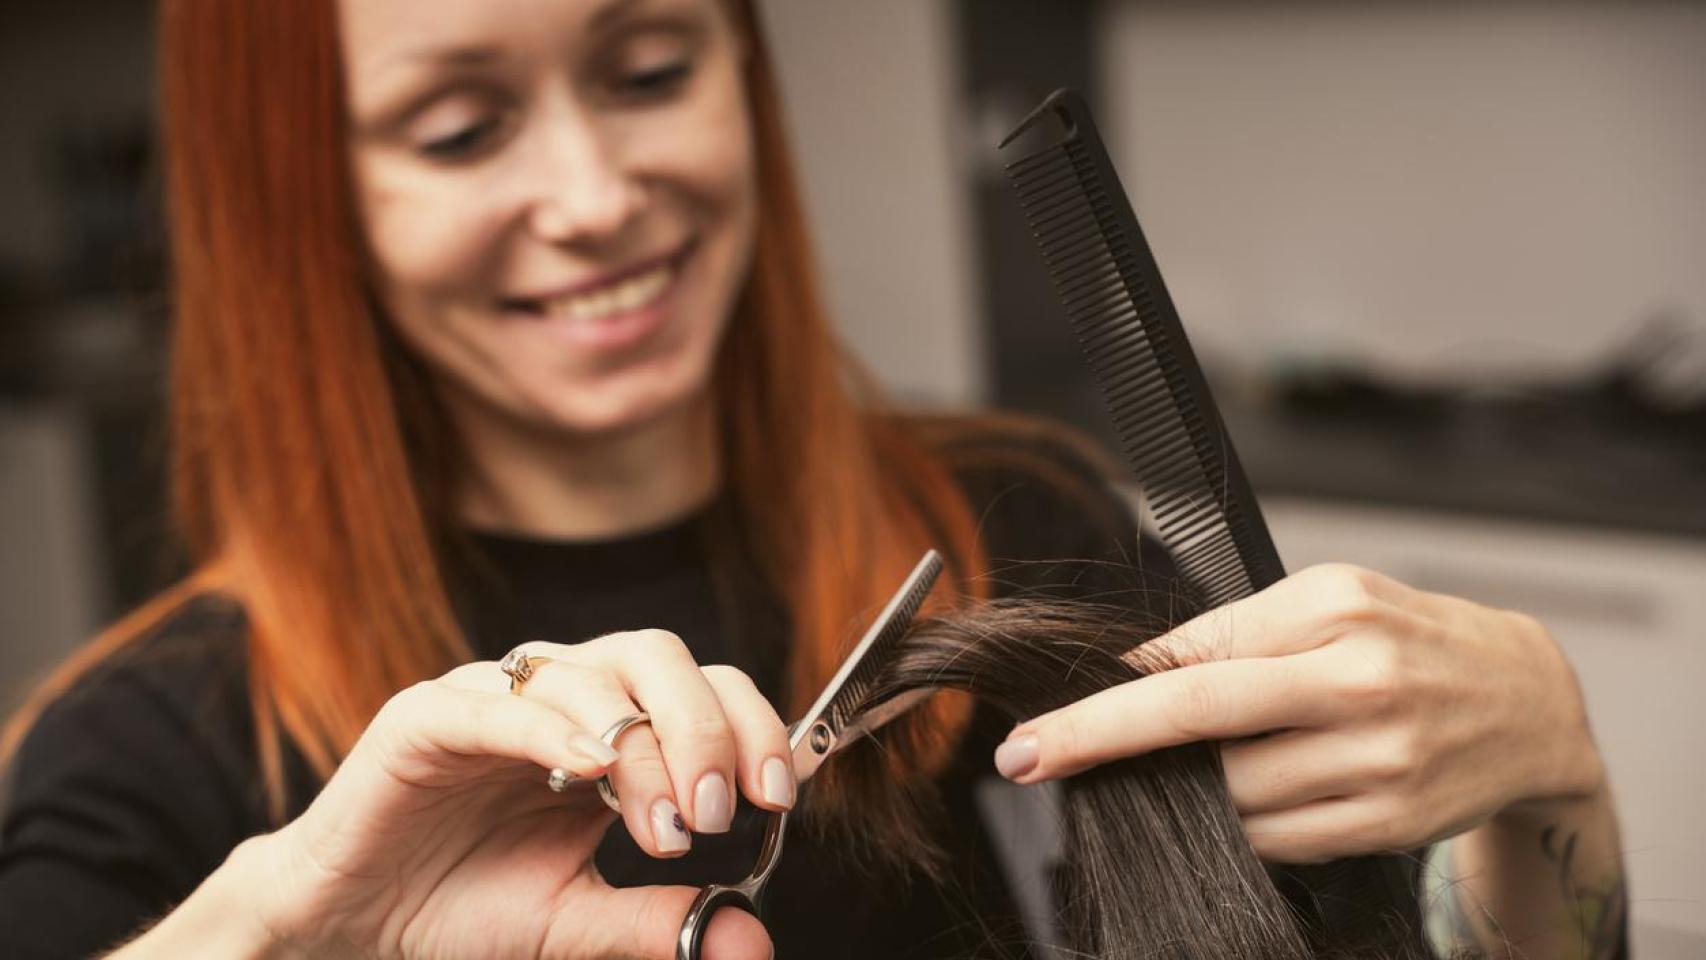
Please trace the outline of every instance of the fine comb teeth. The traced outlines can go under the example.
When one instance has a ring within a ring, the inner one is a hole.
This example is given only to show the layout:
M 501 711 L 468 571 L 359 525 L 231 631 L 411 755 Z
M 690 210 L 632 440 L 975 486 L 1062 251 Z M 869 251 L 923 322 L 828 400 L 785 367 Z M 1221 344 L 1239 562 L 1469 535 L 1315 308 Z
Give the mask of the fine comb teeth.
M 857 657 L 852 669 L 829 706 L 825 719 L 830 720 L 839 731 L 851 726 L 858 713 L 868 706 L 867 700 L 888 661 L 893 648 L 905 634 L 943 569 L 943 560 L 935 550 L 929 550 L 909 575 L 902 588 L 890 601 L 873 625 L 878 628 L 874 636 L 867 634 L 849 657 Z
M 1147 496 L 1158 527 L 1182 573 L 1213 607 L 1251 594 L 1284 577 L 1283 568 L 1155 262 L 1083 100 L 1071 90 L 1055 91 L 1002 142 L 1003 147 L 1052 113 L 1065 124 L 1065 136 L 1059 143 L 1006 165 L 1006 169 L 1053 282 L 1106 401 L 1127 458 Z
M 1212 608 L 1245 597 L 1283 578 L 1283 567 L 1152 255 L 1084 102 L 1073 90 L 1055 91 L 1002 142 L 1002 148 L 1051 114 L 1065 125 L 1062 141 L 1005 167 L 1055 286 L 1102 391 L 1128 460 L 1148 500 L 1163 540 L 1181 572 Z M 1387 917 L 1366 907 L 1377 890 L 1388 904 L 1401 904 L 1409 924 L 1418 924 L 1405 860 L 1393 856 L 1355 858 L 1293 869 L 1302 887 L 1285 891 L 1303 916 L 1314 917 L 1310 937 L 1320 946 L 1381 942 Z

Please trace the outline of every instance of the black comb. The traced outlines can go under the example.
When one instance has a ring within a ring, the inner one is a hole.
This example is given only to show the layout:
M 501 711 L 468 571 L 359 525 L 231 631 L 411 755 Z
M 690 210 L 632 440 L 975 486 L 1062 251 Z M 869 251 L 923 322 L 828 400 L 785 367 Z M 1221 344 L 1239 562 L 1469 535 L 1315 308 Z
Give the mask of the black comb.
M 1162 278 L 1082 99 L 1070 90 L 1053 93 L 1002 142 L 1003 147 L 1052 112 L 1066 124 L 1067 137 L 1057 145 L 1009 164 L 1006 169 L 1063 304 L 1102 391 L 1130 466 L 1141 481 L 1159 529 L 1182 573 L 1212 607 L 1245 597 L 1283 578 L 1284 570 Z
M 1157 528 L 1186 581 L 1211 608 L 1251 595 L 1283 578 L 1284 569 L 1156 263 L 1083 100 L 1072 90 L 1057 90 L 999 144 L 1003 147 L 1051 115 L 1065 126 L 1060 142 L 1008 164 L 1006 170 L 1060 299 L 1102 392 L 1126 457 L 1149 502 Z M 1304 918 L 1317 944 L 1380 943 L 1392 913 L 1419 927 L 1418 905 L 1408 860 L 1378 855 L 1280 871 L 1275 880 Z

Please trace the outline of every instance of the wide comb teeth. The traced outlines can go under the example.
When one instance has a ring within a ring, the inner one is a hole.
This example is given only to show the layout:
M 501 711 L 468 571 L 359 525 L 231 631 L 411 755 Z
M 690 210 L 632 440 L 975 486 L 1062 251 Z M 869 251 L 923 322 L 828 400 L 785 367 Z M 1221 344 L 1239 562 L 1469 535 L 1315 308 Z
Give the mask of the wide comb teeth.
M 1105 157 L 1087 112 L 1069 95 L 1055 95 L 1044 106 L 1060 113 L 1069 130 L 1062 142 L 1009 164 L 1006 169 L 1065 311 L 1106 400 L 1124 452 L 1142 484 L 1160 531 L 1181 571 L 1213 606 L 1245 596 L 1283 577 L 1283 571 L 1168 296 L 1119 183 Z
M 852 725 L 852 720 L 868 705 L 867 701 L 884 669 L 894 648 L 906 633 L 943 569 L 943 560 L 936 551 L 930 550 L 909 575 L 905 590 L 883 611 L 881 627 L 830 706 L 828 717 L 837 729 L 846 729 Z

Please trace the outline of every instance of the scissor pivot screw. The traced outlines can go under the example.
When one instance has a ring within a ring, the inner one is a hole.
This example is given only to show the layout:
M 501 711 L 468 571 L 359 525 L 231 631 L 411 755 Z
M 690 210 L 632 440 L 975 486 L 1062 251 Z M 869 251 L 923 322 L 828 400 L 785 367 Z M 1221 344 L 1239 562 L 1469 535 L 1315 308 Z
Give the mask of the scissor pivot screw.
M 832 734 L 827 724 L 820 722 L 813 726 L 810 741 L 810 745 L 814 752 L 821 755 L 826 753 L 832 745 Z

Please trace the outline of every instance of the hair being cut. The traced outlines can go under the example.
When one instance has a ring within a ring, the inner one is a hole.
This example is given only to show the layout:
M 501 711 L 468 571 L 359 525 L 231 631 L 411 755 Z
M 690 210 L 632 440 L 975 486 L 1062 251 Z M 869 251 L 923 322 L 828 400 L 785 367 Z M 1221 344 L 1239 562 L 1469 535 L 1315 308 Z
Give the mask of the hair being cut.
M 1065 880 L 1061 931 L 1071 956 L 1118 960 L 1315 960 L 1329 957 L 1374 960 L 1430 960 L 1435 957 L 1415 918 L 1417 903 L 1388 902 L 1381 891 L 1369 891 L 1357 929 L 1314 931 L 1303 926 L 1246 839 L 1228 791 L 1215 744 L 1201 742 L 1110 762 L 1065 779 L 1063 786 Z M 1159 635 L 1159 625 L 1130 610 L 1108 606 L 1015 600 L 992 602 L 916 622 L 875 698 L 923 687 L 964 690 L 1017 722 L 1041 714 L 1103 689 L 1172 667 L 1138 641 Z M 857 786 L 859 808 L 877 811 L 857 825 L 878 833 L 915 822 L 919 798 L 881 769 L 905 745 L 885 738 L 881 748 L 869 742 L 836 759 L 857 769 L 844 780 Z M 913 851 L 928 841 L 915 829 L 904 828 L 909 837 L 889 849 Z

